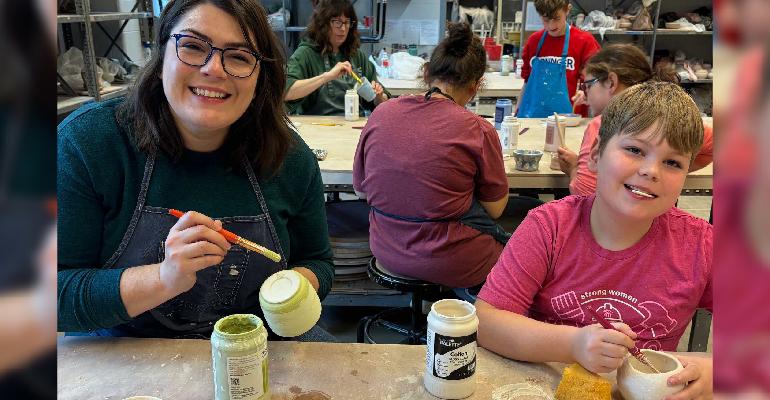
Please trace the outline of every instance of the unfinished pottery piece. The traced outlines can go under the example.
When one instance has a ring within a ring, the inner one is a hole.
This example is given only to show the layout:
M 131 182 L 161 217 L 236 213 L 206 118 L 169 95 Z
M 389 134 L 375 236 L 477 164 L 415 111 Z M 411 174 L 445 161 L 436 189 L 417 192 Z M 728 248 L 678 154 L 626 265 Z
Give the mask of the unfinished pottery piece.
M 682 364 L 674 357 L 666 353 L 642 348 L 643 355 L 662 373 L 656 374 L 648 367 L 632 356 L 627 357 L 622 366 L 618 369 L 617 376 L 618 387 L 625 400 L 638 400 L 661 399 L 666 396 L 680 391 L 684 388 L 684 384 L 673 386 L 667 386 L 667 379 L 683 370 Z

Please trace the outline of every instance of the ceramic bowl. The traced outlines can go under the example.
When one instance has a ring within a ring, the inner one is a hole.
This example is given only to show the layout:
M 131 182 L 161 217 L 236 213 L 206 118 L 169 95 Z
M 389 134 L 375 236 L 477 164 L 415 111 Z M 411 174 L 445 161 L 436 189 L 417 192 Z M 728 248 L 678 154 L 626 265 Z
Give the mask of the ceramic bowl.
M 513 151 L 513 156 L 515 163 L 515 168 L 521 171 L 530 172 L 537 171 L 539 167 L 540 160 L 543 155 L 543 152 L 538 150 L 533 150 L 517 149 Z
M 683 370 L 682 364 L 674 357 L 666 353 L 644 349 L 641 350 L 646 357 L 661 373 L 656 373 L 632 356 L 627 357 L 617 373 L 617 381 L 619 389 L 625 400 L 638 400 L 661 399 L 668 395 L 681 391 L 685 385 L 667 386 L 667 379 Z
M 583 116 L 579 114 L 569 113 L 567 114 L 559 114 L 566 119 L 565 124 L 568 127 L 574 127 L 579 125 Z

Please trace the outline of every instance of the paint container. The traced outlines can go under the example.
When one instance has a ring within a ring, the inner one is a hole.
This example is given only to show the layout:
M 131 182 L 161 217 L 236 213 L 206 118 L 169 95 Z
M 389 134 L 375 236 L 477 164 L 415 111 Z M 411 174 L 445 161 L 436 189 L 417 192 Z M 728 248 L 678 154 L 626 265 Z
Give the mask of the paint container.
M 566 118 L 562 116 L 559 116 L 559 120 L 560 128 L 556 126 L 556 118 L 552 115 L 547 118 L 545 142 L 544 146 L 544 150 L 548 152 L 557 152 L 560 146 L 562 146 L 561 139 L 565 131 L 565 126 Z M 559 129 L 563 130 L 560 134 Z
M 345 98 L 345 120 L 350 121 L 357 121 L 359 118 L 359 101 L 357 92 L 354 88 L 346 91 Z
M 267 323 L 273 332 L 282 337 L 295 337 L 307 332 L 317 323 L 321 314 L 321 303 L 317 294 L 308 280 L 299 273 L 293 270 L 283 270 L 272 275 L 262 284 L 259 294 L 260 305 Z
M 466 301 L 453 299 L 445 299 L 435 302 L 432 306 L 427 319 L 428 323 L 426 343 L 426 368 L 424 376 L 424 385 L 427 391 L 437 397 L 447 399 L 461 399 L 472 395 L 476 386 L 476 356 L 478 320 L 475 307 Z
M 358 95 L 366 101 L 371 103 L 375 99 L 376 93 L 370 82 L 366 77 L 362 76 L 362 82 L 357 90 Z
M 503 76 L 508 76 L 510 72 L 511 68 L 511 59 L 510 55 L 503 55 L 501 59 L 500 66 L 501 66 L 500 75 Z
M 628 400 L 660 399 L 684 389 L 684 384 L 673 386 L 666 385 L 668 378 L 682 371 L 684 366 L 674 357 L 666 353 L 645 349 L 641 349 L 643 355 L 662 373 L 655 373 L 648 367 L 632 356 L 628 356 L 617 372 L 617 379 L 618 387 L 624 398 Z
M 211 337 L 214 381 L 215 400 L 267 400 L 271 398 L 268 383 L 267 332 L 261 319 L 254 314 L 235 314 L 220 319 L 215 325 Z
M 501 124 L 500 137 L 503 154 L 507 155 L 511 155 L 514 149 L 516 149 L 518 144 L 518 133 L 520 129 L 520 125 L 517 118 L 509 115 L 504 117 L 503 121 Z
M 522 78 L 522 70 L 524 63 L 523 59 L 517 59 L 516 62 L 516 75 L 515 73 L 516 78 Z
M 500 130 L 500 126 L 505 116 L 511 115 L 512 109 L 512 104 L 511 99 L 503 98 L 496 101 L 495 118 L 495 128 Z

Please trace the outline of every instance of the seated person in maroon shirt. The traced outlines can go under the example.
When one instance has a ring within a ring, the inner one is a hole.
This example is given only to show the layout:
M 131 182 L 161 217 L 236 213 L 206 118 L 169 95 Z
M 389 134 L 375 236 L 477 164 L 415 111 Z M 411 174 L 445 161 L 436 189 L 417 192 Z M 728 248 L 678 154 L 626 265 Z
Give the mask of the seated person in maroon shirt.
M 485 50 L 466 23 L 449 24 L 449 36 L 438 45 L 424 68 L 424 79 L 430 89 L 423 95 L 403 96 L 380 105 L 372 114 L 360 137 L 353 165 L 353 186 L 359 196 L 365 197 L 372 208 L 370 216 L 370 246 L 375 257 L 389 272 L 457 288 L 482 284 L 510 236 L 493 219 L 500 217 L 508 201 L 508 188 L 500 143 L 495 128 L 487 121 L 466 109 L 465 104 L 474 97 L 481 84 L 486 64 Z

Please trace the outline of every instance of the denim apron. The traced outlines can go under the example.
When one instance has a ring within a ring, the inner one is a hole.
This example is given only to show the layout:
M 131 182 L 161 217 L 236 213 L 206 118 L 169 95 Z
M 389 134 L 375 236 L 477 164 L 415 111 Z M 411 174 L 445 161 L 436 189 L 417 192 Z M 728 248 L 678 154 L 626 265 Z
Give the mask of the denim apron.
M 197 279 L 193 288 L 138 316 L 128 323 L 98 332 L 99 335 L 150 337 L 189 338 L 207 338 L 212 332 L 214 323 L 221 317 L 236 313 L 253 313 L 264 319 L 259 303 L 258 293 L 262 283 L 273 273 L 287 268 L 287 263 L 265 201 L 253 170 L 247 161 L 243 160 L 243 165 L 263 214 L 220 218 L 224 228 L 281 254 L 281 263 L 275 263 L 263 256 L 246 250 L 239 245 L 232 245 L 221 264 L 205 268 L 197 272 Z M 152 264 L 164 261 L 165 241 L 169 231 L 178 219 L 168 214 L 167 208 L 145 206 L 145 202 L 156 158 L 154 153 L 148 156 L 137 204 L 128 228 L 118 248 L 103 268 L 112 268 Z
M 560 114 L 573 112 L 567 85 L 566 72 L 566 59 L 568 52 L 570 36 L 570 26 L 567 25 L 566 33 L 560 65 L 537 58 L 548 33 L 544 32 L 540 40 L 535 54 L 532 59 L 532 68 L 517 114 L 518 118 L 543 118 L 551 115 L 555 112 Z

